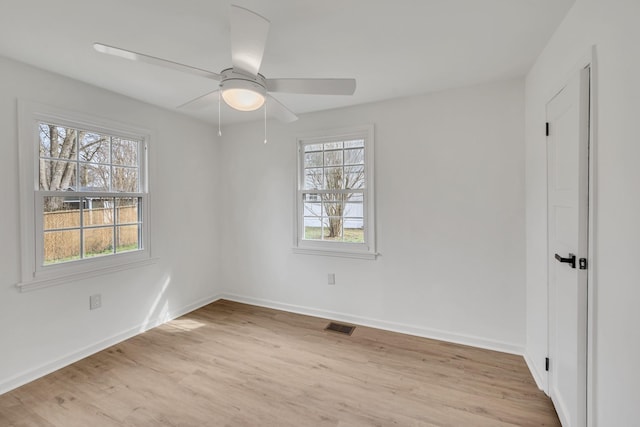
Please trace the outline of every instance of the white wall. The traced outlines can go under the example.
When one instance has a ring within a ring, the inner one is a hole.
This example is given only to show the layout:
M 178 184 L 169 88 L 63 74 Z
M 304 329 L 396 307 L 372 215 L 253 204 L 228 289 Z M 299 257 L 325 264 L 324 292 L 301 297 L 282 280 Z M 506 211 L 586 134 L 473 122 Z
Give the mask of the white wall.
M 220 176 L 222 191 L 222 273 L 225 292 L 235 299 L 424 335 L 515 352 L 523 351 L 525 330 L 524 239 L 524 89 L 522 79 L 302 116 L 298 122 L 285 126 L 269 121 L 269 144 L 262 144 L 262 122 L 223 127 Z M 323 131 L 370 123 L 375 124 L 377 229 L 378 249 L 381 255 L 376 261 L 293 254 L 294 191 L 297 136 L 312 131 Z M 327 273 L 336 273 L 336 286 L 327 286 Z
M 595 89 L 595 141 L 591 149 L 595 158 L 595 201 L 594 236 L 591 265 L 595 280 L 589 285 L 593 287 L 592 314 L 595 321 L 593 348 L 593 426 L 629 426 L 638 424 L 637 410 L 640 399 L 640 331 L 640 311 L 637 306 L 640 299 L 640 190 L 640 142 L 638 130 L 640 115 L 640 51 L 637 46 L 640 39 L 640 3 L 636 0 L 578 0 L 528 75 L 526 83 L 527 297 L 527 354 L 545 387 L 543 361 L 547 351 L 546 292 L 546 166 L 545 139 L 542 133 L 546 102 L 575 69 L 581 58 L 596 44 Z
M 0 142 L 2 146 L 0 192 L 1 208 L 0 213 L 0 393 L 83 355 L 165 319 L 208 302 L 217 295 L 216 281 L 218 265 L 217 185 L 215 170 L 218 154 L 213 127 L 136 101 L 0 57 Z M 19 282 L 20 266 L 17 117 L 17 98 L 56 106 L 152 130 L 157 137 L 151 141 L 151 195 L 152 255 L 159 258 L 156 264 L 21 294 L 14 285 Z M 103 308 L 89 312 L 89 295 L 101 292 Z

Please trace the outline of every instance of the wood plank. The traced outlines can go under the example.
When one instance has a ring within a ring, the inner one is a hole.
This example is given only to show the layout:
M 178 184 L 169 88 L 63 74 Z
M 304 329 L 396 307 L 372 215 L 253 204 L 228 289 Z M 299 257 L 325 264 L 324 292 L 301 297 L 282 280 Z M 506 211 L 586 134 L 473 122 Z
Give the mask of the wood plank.
M 0 397 L 0 424 L 11 426 L 109 426 L 113 425 L 196 426 L 208 425 L 249 426 L 388 426 L 560 426 L 550 400 L 536 386 L 522 358 L 518 356 L 357 326 L 351 337 L 324 330 L 329 320 L 231 302 L 223 299 L 80 361 Z

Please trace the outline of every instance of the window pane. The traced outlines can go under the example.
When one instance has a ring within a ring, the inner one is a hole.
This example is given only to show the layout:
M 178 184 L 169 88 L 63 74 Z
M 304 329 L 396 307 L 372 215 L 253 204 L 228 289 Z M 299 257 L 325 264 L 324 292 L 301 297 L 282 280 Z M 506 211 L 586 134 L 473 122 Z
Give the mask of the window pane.
M 339 189 L 343 189 L 343 168 L 339 167 L 334 167 L 332 168 L 326 168 L 325 171 L 324 189 L 331 190 Z
M 41 123 L 39 126 L 39 137 L 40 143 L 39 145 L 40 157 L 70 159 L 75 159 L 77 150 L 76 143 L 76 130 L 54 125 Z
M 138 198 L 116 198 L 116 218 L 117 224 L 131 224 L 139 222 L 139 202 Z
M 51 160 L 45 160 L 41 159 L 39 163 L 39 189 L 46 191 L 66 191 L 75 188 L 76 167 L 77 165 L 75 161 Z
M 344 211 L 344 215 L 342 215 L 346 218 L 357 218 L 362 219 L 363 217 L 363 204 L 361 203 L 346 203 L 345 206 Z
M 309 240 L 322 240 L 323 224 L 321 218 L 305 218 L 304 221 L 305 230 L 304 231 L 304 239 Z
M 80 230 L 66 230 L 64 231 L 60 231 L 44 232 L 44 265 L 46 265 L 80 259 Z
M 323 168 L 313 168 L 304 170 L 305 176 L 305 182 L 304 189 L 324 189 L 323 182 Z
M 43 197 L 43 229 L 48 230 L 68 228 L 75 228 L 80 226 L 80 222 L 79 199 L 71 197 Z
M 39 127 L 39 153 L 40 157 L 50 156 L 51 152 L 51 133 L 48 125 L 40 122 Z
M 106 136 L 84 131 L 79 131 L 79 138 L 80 142 L 79 147 L 79 157 L 81 161 L 105 164 L 110 163 L 110 138 Z
M 343 213 L 343 209 L 344 205 L 340 202 L 326 202 L 322 204 L 324 208 L 323 216 L 339 216 L 341 217 Z
M 344 144 L 344 148 L 353 148 L 364 147 L 364 140 L 362 139 L 358 139 L 360 140 L 345 141 Z
M 92 257 L 113 254 L 113 237 L 114 231 L 113 227 L 100 227 L 98 228 L 89 228 L 84 230 L 84 257 Z
M 313 167 L 322 167 L 323 165 L 323 153 L 321 152 L 315 152 L 313 153 L 305 153 L 304 167 L 306 168 Z
M 364 243 L 364 193 L 350 193 L 345 194 L 344 223 L 344 242 L 355 243 Z
M 110 172 L 110 168 L 108 165 L 88 164 L 80 164 L 80 187 L 79 191 L 109 191 Z
M 324 240 L 342 240 L 342 224 L 343 222 L 342 217 L 330 217 L 325 219 L 325 226 L 326 230 Z
M 118 138 L 112 138 L 112 146 L 113 164 L 117 165 L 134 166 L 138 166 L 138 153 L 139 141 L 134 141 L 126 140 Z
M 364 166 L 351 166 L 349 167 L 345 167 L 345 189 L 363 189 L 365 182 L 365 177 Z
M 339 150 L 341 151 L 326 151 L 324 154 L 324 165 L 327 166 L 338 166 L 343 164 L 343 151 Z
M 112 191 L 129 192 L 139 192 L 138 170 L 137 168 L 125 167 L 113 167 Z
M 83 216 L 84 226 L 112 225 L 114 222 L 114 198 L 83 198 Z
M 344 231 L 344 241 L 351 243 L 364 243 L 364 230 L 362 226 L 357 223 L 353 221 L 347 220 L 345 218 Z
M 325 193 L 327 194 L 322 194 L 321 197 L 323 202 L 342 202 L 344 196 L 340 193 Z
M 362 203 L 364 201 L 364 197 L 363 193 L 349 193 L 345 195 L 345 201 L 354 203 L 358 202 Z
M 309 145 L 305 145 L 305 152 L 320 151 L 322 151 L 323 147 L 322 144 L 311 144 Z
M 315 194 L 305 193 L 303 195 L 303 200 L 307 202 L 314 202 L 314 201 L 318 202 L 322 199 L 321 198 L 319 194 Z
M 364 149 L 352 149 L 344 151 L 344 165 L 359 165 L 364 163 Z
M 322 204 L 320 203 L 304 203 L 304 216 L 307 217 L 320 217 L 322 214 Z
M 324 150 L 328 150 L 341 149 L 343 148 L 343 142 L 332 142 L 323 144 L 324 146 Z
M 139 249 L 139 225 L 129 225 L 125 226 L 120 226 L 116 227 L 116 242 L 117 240 L 116 251 L 117 253 L 131 251 Z
M 304 239 L 307 240 L 323 240 L 322 232 L 322 228 L 320 227 L 305 227 L 305 232 Z

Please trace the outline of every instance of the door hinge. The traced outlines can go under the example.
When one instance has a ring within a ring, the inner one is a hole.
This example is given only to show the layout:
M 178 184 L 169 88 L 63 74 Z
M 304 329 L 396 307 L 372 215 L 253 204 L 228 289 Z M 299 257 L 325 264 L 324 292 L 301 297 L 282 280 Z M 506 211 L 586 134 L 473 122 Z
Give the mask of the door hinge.
M 547 356 L 545 359 L 545 371 L 549 371 L 550 360 Z
M 546 122 L 545 127 L 545 135 L 548 136 L 550 135 L 550 126 L 549 122 Z
M 579 269 L 581 270 L 585 270 L 588 268 L 587 265 L 587 259 L 585 258 L 580 258 L 579 261 Z

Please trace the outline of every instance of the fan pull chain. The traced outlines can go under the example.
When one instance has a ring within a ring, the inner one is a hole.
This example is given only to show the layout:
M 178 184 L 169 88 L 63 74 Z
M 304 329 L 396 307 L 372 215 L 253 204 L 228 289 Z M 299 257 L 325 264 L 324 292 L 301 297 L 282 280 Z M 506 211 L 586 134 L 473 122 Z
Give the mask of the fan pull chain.
M 222 136 L 221 129 L 221 92 L 219 89 L 218 94 L 218 135 L 221 136 Z
M 264 144 L 267 144 L 267 101 L 265 98 L 264 107 L 264 136 L 265 136 L 264 140 Z

